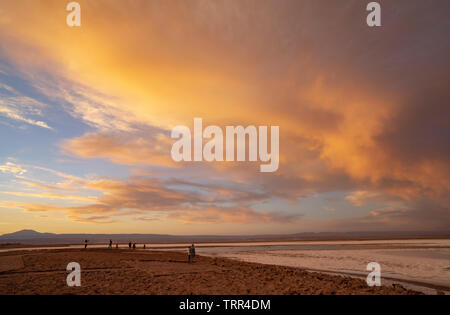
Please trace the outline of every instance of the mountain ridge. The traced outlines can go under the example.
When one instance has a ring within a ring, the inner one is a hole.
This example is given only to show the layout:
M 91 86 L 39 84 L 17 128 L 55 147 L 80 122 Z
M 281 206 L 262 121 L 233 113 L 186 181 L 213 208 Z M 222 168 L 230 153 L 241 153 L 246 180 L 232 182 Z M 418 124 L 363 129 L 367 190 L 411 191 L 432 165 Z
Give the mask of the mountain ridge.
M 270 241 L 278 240 L 282 241 L 305 240 L 342 240 L 375 239 L 410 238 L 450 238 L 450 231 L 424 231 L 420 232 L 416 231 L 373 232 L 308 232 L 288 234 L 237 235 L 180 235 L 158 234 L 142 234 L 138 233 L 122 234 L 104 234 L 76 233 L 70 234 L 42 233 L 31 229 L 28 229 L 0 235 L 0 244 L 11 243 L 20 243 L 33 245 L 44 244 L 78 244 L 82 242 L 86 239 L 91 243 L 107 243 L 111 238 L 114 242 L 125 243 L 132 242 L 145 243 L 192 242 L 217 242 Z

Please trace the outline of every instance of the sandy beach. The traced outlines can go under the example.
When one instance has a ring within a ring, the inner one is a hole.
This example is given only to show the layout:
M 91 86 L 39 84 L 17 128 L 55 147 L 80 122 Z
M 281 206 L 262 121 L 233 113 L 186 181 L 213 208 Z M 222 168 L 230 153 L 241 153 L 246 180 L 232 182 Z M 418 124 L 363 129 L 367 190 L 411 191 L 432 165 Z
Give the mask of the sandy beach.
M 16 295 L 25 294 L 98 294 L 102 295 L 113 294 L 144 294 L 167 295 L 183 294 L 188 295 L 215 294 L 248 295 L 267 294 L 271 295 L 280 294 L 294 295 L 307 294 L 400 294 L 418 294 L 399 285 L 385 286 L 374 288 L 368 287 L 364 280 L 341 276 L 309 272 L 298 268 L 242 262 L 224 258 L 197 256 L 194 263 L 188 264 L 185 253 L 168 251 L 147 251 L 115 249 L 49 249 L 47 250 L 4 252 L 0 254 L 0 294 Z M 69 273 L 65 268 L 69 262 L 78 262 L 81 266 L 81 287 L 67 287 L 66 278 Z

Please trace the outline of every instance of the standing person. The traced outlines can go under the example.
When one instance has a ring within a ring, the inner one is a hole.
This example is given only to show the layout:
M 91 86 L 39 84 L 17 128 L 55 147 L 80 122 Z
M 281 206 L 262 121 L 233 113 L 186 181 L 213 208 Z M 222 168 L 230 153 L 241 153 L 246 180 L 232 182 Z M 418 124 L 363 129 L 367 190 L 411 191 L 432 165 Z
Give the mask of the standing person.
M 86 249 L 87 248 L 88 240 L 85 240 L 84 243 L 84 248 Z
M 109 248 L 112 248 L 112 240 L 110 240 L 109 243 Z
M 132 245 L 132 243 L 130 241 L 129 243 L 128 246 L 129 244 L 129 249 L 131 249 Z
M 195 247 L 194 243 L 192 243 L 191 248 L 191 259 L 194 259 L 195 257 Z
M 136 249 L 136 243 L 133 243 L 133 249 Z
M 117 242 L 116 244 L 116 249 L 120 248 L 119 247 L 119 244 Z
M 189 248 L 188 246 L 188 261 L 189 263 L 194 260 L 195 254 L 195 247 L 193 243 Z
M 144 244 L 143 247 L 144 251 L 146 248 L 146 244 Z

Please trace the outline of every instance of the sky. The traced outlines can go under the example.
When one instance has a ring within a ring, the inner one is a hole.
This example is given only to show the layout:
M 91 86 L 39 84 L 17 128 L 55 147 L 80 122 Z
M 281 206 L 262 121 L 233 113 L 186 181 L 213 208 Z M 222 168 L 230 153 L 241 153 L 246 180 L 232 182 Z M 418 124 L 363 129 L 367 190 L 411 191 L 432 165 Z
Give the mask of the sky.
M 185 235 L 276 234 L 310 232 L 372 231 L 450 231 L 450 36 L 450 3 L 446 0 L 425 1 L 411 0 L 379 1 L 382 11 L 382 27 L 367 27 L 367 1 L 289 0 L 120 0 L 81 0 L 81 27 L 67 27 L 66 2 L 59 0 L 0 0 L 0 234 L 25 229 L 61 233 L 147 233 Z M 178 125 L 192 126 L 194 117 L 202 117 L 204 125 L 231 126 L 280 126 L 280 165 L 276 173 L 259 172 L 260 162 L 174 162 L 171 157 L 171 130 Z

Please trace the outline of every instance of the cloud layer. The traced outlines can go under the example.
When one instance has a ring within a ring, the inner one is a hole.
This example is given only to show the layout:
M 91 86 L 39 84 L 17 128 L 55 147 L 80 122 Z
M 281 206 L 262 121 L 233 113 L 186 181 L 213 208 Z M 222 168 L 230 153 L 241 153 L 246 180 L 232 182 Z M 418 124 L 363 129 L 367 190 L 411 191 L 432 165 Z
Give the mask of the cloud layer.
M 358 1 L 333 2 L 312 0 L 296 1 L 249 0 L 189 1 L 80 1 L 83 12 L 82 28 L 75 30 L 65 26 L 65 12 L 58 1 L 21 1 L 2 3 L 0 10 L 0 52 L 36 89 L 62 106 L 69 114 L 90 127 L 88 132 L 58 142 L 60 153 L 89 163 L 94 158 L 133 168 L 134 175 L 127 178 L 104 178 L 82 184 L 83 189 L 99 190 L 102 194 L 95 203 L 60 209 L 78 221 L 110 222 L 111 218 L 135 211 L 137 217 L 146 218 L 146 211 L 162 211 L 171 219 L 195 222 L 293 222 L 304 214 L 300 212 L 286 214 L 277 209 L 265 213 L 256 208 L 276 199 L 289 204 L 324 193 L 338 192 L 351 208 L 372 207 L 366 216 L 357 215 L 367 228 L 383 226 L 407 229 L 422 223 L 426 229 L 450 227 L 450 215 L 447 203 L 450 190 L 450 123 L 449 58 L 450 40 L 443 30 L 450 27 L 447 15 L 449 1 L 434 1 L 432 10 L 422 0 L 380 1 L 383 9 L 383 28 L 367 28 L 365 3 Z M 202 117 L 207 125 L 280 125 L 280 170 L 274 174 L 261 175 L 254 164 L 225 163 L 202 165 L 174 164 L 170 157 L 169 129 L 178 124 L 191 125 L 193 117 Z M 27 115 L 39 113 L 40 106 L 31 99 L 1 95 L 0 114 L 15 120 L 46 128 L 52 126 Z M 219 180 L 218 188 L 206 187 L 205 179 Z M 174 178 L 184 182 L 180 190 L 170 186 Z M 238 190 L 228 188 L 229 183 L 241 183 Z M 2 171 L 13 170 L 12 166 L 4 165 Z M 0 91 L 12 93 L 7 86 Z

